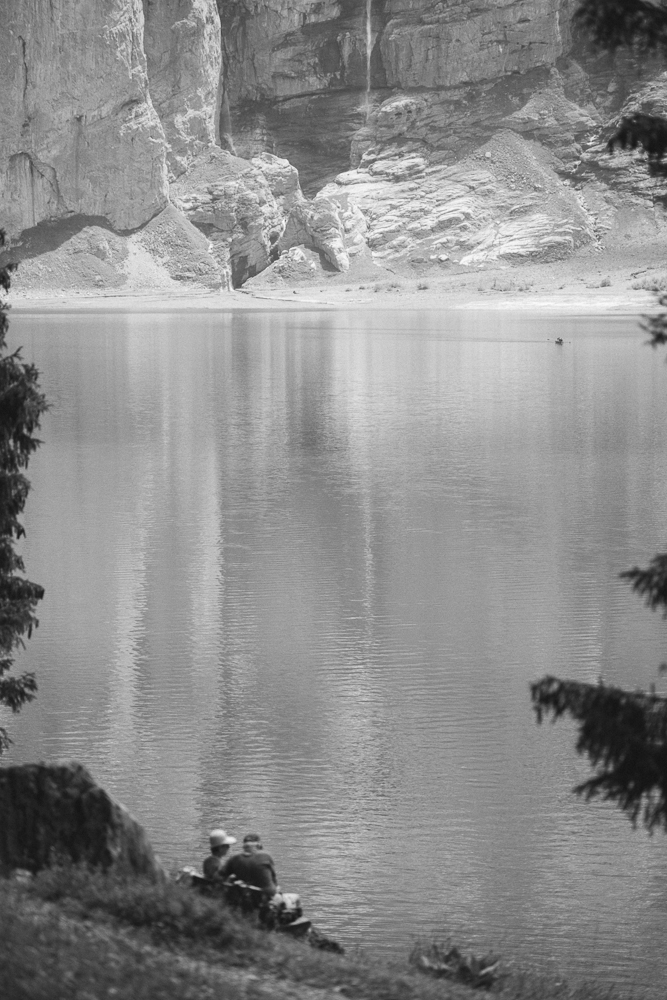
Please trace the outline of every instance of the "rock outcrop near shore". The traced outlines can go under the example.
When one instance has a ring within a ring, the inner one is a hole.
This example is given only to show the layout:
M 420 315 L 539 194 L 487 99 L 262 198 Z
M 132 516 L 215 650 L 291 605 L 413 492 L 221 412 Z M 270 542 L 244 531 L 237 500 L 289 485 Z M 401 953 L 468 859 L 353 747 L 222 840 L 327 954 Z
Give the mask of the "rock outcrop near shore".
M 639 153 L 609 156 L 605 141 L 623 111 L 667 107 L 667 81 L 660 60 L 593 52 L 572 26 L 576 0 L 288 0 L 108 0 L 6 0 L 0 44 L 0 223 L 13 239 L 5 259 L 25 262 L 13 287 L 35 291 L 41 273 L 75 283 L 80 246 L 99 239 L 90 226 L 113 232 L 111 271 L 87 260 L 80 287 L 134 291 L 185 283 L 204 289 L 237 287 L 297 249 L 316 280 L 330 270 L 345 272 L 358 260 L 403 269 L 554 259 L 589 243 L 596 246 L 629 237 L 667 240 L 661 182 L 648 178 Z M 195 263 L 184 266 L 192 247 Z M 153 235 L 138 236 L 150 223 Z
M 0 864 L 5 870 L 24 869 L 35 872 L 58 863 L 82 863 L 98 868 L 140 875 L 159 880 L 165 877 L 143 829 L 124 807 L 112 799 L 81 765 L 74 763 L 52 765 L 33 764 L 0 769 Z

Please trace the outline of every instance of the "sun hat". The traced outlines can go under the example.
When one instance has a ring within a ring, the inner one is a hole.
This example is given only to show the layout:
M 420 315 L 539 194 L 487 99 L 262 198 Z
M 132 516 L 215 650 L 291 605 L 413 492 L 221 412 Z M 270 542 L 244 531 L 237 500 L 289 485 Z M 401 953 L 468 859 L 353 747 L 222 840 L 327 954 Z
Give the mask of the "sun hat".
M 227 834 L 224 829 L 216 829 L 211 832 L 209 838 L 211 847 L 215 847 L 225 845 L 231 845 L 236 843 L 236 838 Z

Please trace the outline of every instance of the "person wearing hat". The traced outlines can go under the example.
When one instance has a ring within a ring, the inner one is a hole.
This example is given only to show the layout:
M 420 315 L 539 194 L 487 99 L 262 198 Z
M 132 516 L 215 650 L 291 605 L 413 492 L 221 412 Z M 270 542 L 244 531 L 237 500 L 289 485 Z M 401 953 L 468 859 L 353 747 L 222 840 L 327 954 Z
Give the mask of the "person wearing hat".
M 225 862 L 220 875 L 224 878 L 233 877 L 262 890 L 266 898 L 271 898 L 278 890 L 277 879 L 273 860 L 270 855 L 263 850 L 260 836 L 256 834 L 247 834 L 243 841 L 243 852 L 234 855 Z
M 211 851 L 204 861 L 203 866 L 203 874 L 206 879 L 212 880 L 222 877 L 223 868 L 225 864 L 226 858 L 231 846 L 236 842 L 236 838 L 227 834 L 225 830 L 221 829 L 212 830 L 209 838 Z

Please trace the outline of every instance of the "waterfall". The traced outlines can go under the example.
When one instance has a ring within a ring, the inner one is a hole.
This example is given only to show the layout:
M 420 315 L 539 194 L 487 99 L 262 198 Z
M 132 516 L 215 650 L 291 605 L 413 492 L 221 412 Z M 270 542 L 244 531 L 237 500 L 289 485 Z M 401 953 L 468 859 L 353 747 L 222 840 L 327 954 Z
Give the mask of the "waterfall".
M 372 34 L 372 0 L 366 0 L 366 97 L 365 101 L 366 119 L 368 118 L 370 111 L 371 75 Z

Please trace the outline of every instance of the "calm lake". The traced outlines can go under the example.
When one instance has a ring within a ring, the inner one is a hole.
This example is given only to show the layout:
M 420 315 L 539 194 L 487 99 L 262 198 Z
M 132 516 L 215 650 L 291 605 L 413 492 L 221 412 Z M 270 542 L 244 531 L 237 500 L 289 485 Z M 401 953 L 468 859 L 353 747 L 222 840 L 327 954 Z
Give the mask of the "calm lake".
M 667 973 L 667 838 L 634 829 L 615 808 L 579 801 L 570 790 L 590 772 L 575 753 L 572 725 L 535 725 L 528 683 L 546 674 L 666 690 L 656 671 L 666 652 L 666 628 L 617 577 L 621 570 L 644 563 L 667 543 L 667 367 L 632 319 L 547 319 L 507 313 L 364 311 L 357 312 L 85 315 L 11 315 L 10 342 L 38 364 L 52 406 L 40 434 L 45 443 L 31 463 L 24 553 L 29 577 L 47 587 L 38 630 L 19 662 L 39 675 L 39 699 L 7 723 L 16 743 L 4 763 L 67 757 L 78 759 L 143 822 L 163 862 L 174 867 L 202 861 L 210 827 L 261 832 L 284 888 L 300 892 L 309 917 L 344 943 L 402 956 L 416 937 L 438 933 L 554 974 L 663 989 Z

